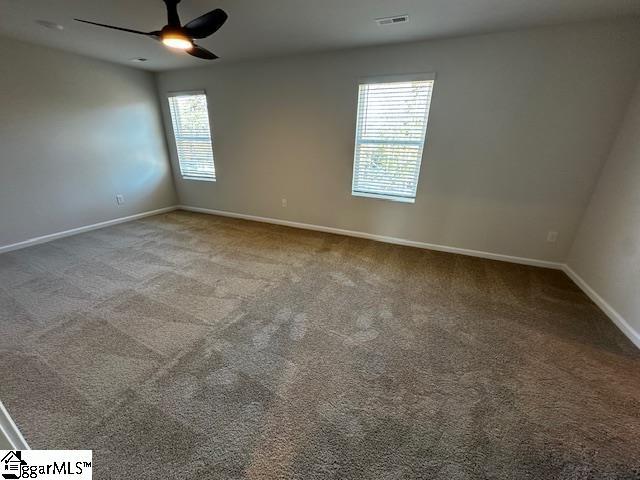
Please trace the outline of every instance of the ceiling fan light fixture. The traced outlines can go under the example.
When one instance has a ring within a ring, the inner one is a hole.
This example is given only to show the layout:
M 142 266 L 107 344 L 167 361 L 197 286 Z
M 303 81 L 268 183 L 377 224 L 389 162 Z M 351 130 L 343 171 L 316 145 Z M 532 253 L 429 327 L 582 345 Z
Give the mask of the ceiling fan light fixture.
M 206 60 L 215 60 L 219 57 L 205 48 L 194 43 L 194 39 L 202 39 L 207 38 L 219 30 L 229 17 L 222 9 L 215 9 L 198 17 L 183 25 L 179 17 L 177 7 L 181 0 L 163 0 L 166 5 L 168 23 L 161 30 L 149 31 L 144 31 L 75 18 L 74 20 L 82 23 L 148 37 L 160 42 L 166 47 L 185 52 L 194 57 Z
M 193 48 L 193 43 L 190 38 L 181 33 L 166 33 L 162 35 L 162 43 L 168 47 L 171 48 L 187 51 Z

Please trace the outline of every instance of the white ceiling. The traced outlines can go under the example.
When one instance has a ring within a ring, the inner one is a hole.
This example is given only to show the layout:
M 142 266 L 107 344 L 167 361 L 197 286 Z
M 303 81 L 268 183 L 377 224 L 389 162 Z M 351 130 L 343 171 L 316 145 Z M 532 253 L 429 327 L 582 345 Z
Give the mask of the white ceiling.
M 230 18 L 217 34 L 199 43 L 220 56 L 224 61 L 417 40 L 495 31 L 525 27 L 640 14 L 640 0 L 182 0 L 179 9 L 183 23 L 217 7 L 225 9 Z M 167 22 L 163 0 L 0 0 L 0 34 L 112 61 L 152 70 L 163 70 L 212 63 L 168 50 L 152 39 L 73 22 L 74 17 L 146 31 L 157 30 Z M 374 22 L 376 18 L 409 13 L 410 19 L 407 24 L 381 27 Z M 64 31 L 51 30 L 37 24 L 35 20 L 48 20 L 64 25 Z M 148 57 L 148 63 L 136 64 L 129 61 L 135 57 Z

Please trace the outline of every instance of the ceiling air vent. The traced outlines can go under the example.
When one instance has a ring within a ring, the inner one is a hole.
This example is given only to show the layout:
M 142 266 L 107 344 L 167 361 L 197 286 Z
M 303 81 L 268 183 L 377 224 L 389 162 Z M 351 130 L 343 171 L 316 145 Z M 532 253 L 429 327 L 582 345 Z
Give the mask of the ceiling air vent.
M 402 15 L 398 16 L 380 18 L 375 20 L 378 25 L 382 26 L 386 25 L 390 25 L 404 23 L 408 22 L 409 18 L 408 15 Z
M 39 25 L 52 30 L 56 30 L 60 31 L 64 30 L 64 26 L 61 25 L 51 21 L 45 20 L 36 20 L 35 24 L 36 23 L 39 24 Z

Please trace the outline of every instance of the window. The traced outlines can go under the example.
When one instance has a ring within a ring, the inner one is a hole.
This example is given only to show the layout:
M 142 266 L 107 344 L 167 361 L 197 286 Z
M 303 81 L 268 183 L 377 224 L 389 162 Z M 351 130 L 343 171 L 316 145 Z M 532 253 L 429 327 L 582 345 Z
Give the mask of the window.
M 174 94 L 169 96 L 169 102 L 178 158 L 182 177 L 186 179 L 196 180 L 215 181 L 216 179 L 206 95 L 203 91 L 194 93 Z
M 434 76 L 420 76 L 391 78 L 359 84 L 359 90 L 352 195 L 372 197 L 413 203 L 415 199 L 425 138 L 434 80 Z

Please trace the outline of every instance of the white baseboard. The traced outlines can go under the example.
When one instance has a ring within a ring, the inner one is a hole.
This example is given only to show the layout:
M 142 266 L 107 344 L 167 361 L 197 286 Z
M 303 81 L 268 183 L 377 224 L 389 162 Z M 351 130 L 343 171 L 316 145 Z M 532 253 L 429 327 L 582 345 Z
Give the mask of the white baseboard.
M 175 206 L 171 206 L 155 210 L 118 218 L 90 225 L 80 227 L 55 233 L 29 239 L 16 243 L 3 246 L 0 246 L 0 254 L 3 253 L 28 247 L 34 245 L 44 243 L 65 237 L 122 223 L 150 216 L 177 210 L 179 207 Z
M 634 345 L 640 349 L 640 333 L 634 330 L 628 322 L 604 299 L 579 275 L 568 265 L 564 264 L 562 269 L 583 291 L 612 321 L 631 341 Z
M 0 436 L 4 437 L 3 440 L 6 441 L 13 450 L 26 450 L 30 449 L 26 441 L 17 427 L 11 418 L 8 412 L 2 403 L 0 401 Z
M 494 253 L 427 243 L 373 234 L 363 232 L 297 222 L 237 213 L 232 212 L 181 205 L 177 208 L 184 210 L 201 213 L 242 219 L 297 228 L 367 239 L 387 243 L 457 254 L 527 265 L 555 269 L 563 269 L 563 264 L 549 261 L 512 256 Z

